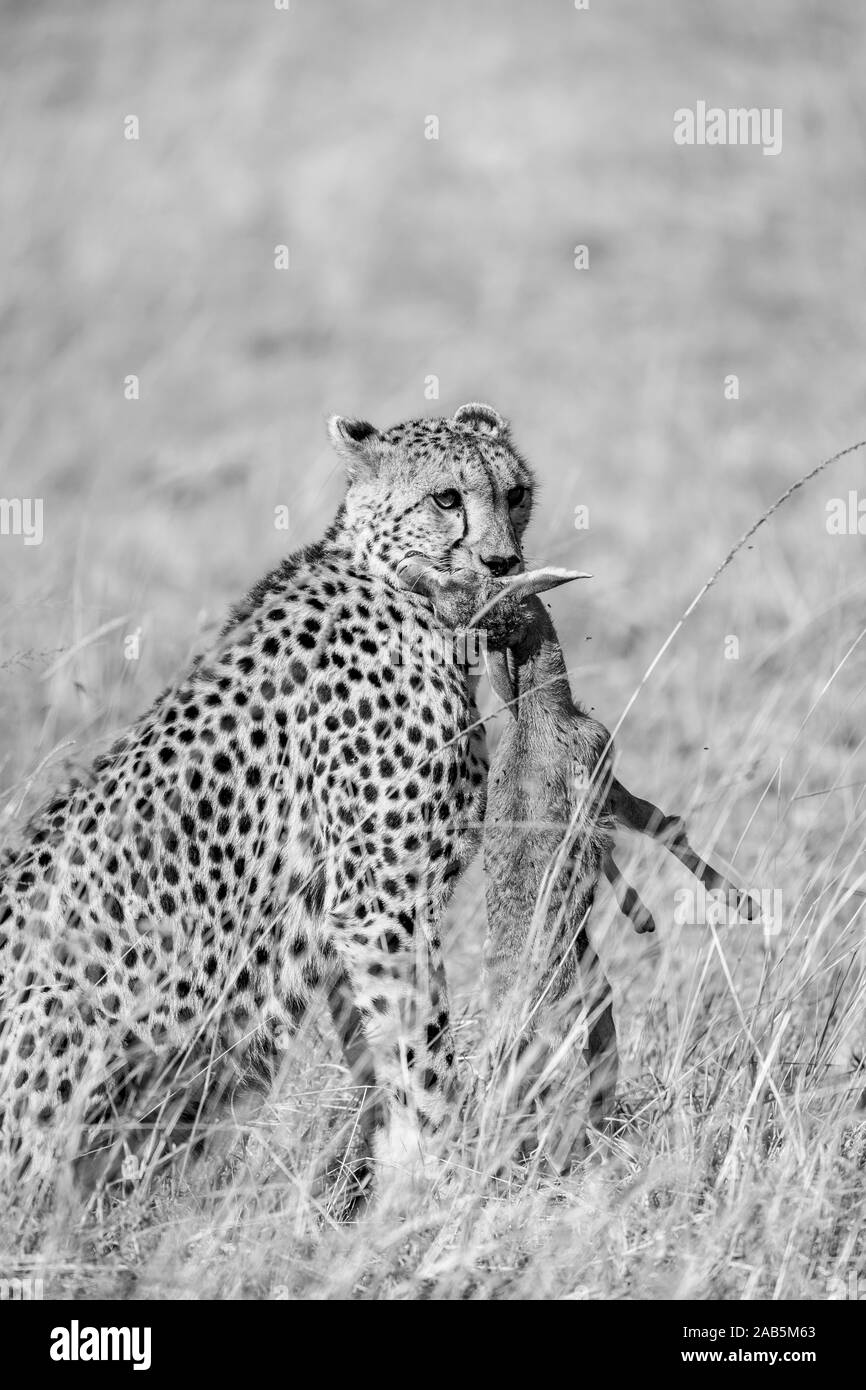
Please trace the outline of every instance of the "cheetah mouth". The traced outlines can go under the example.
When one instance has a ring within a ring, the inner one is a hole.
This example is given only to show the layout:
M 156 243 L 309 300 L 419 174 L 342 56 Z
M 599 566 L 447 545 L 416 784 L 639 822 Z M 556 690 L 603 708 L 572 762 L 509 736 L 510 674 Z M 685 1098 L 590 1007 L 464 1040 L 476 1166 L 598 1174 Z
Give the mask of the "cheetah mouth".
M 447 607 L 458 600 L 464 611 L 468 602 L 471 615 L 459 624 L 464 631 L 474 628 L 499 604 L 506 600 L 518 601 L 527 596 L 547 591 L 578 579 L 592 578 L 590 574 L 549 566 L 518 574 L 497 578 L 466 568 L 446 571 L 438 568 L 420 556 L 408 556 L 397 565 L 396 574 L 401 587 L 423 595 L 431 600 L 436 608 Z
M 396 577 L 401 588 L 414 591 L 431 597 L 440 592 L 470 592 L 481 584 L 484 576 L 468 568 L 446 569 L 435 565 L 423 555 L 409 553 L 396 567 Z
M 578 579 L 589 579 L 593 576 L 585 572 L 572 571 L 561 567 L 542 567 L 534 570 L 489 581 L 484 586 L 487 596 L 472 617 L 466 628 L 475 628 L 503 600 L 519 601 L 525 597 L 547 591 Z

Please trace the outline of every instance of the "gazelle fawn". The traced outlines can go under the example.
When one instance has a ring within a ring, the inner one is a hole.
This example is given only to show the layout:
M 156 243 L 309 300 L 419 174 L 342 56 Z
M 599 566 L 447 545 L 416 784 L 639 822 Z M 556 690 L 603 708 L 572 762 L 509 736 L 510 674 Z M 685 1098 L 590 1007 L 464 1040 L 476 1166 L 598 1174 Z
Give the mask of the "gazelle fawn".
M 613 830 L 618 826 L 652 836 L 673 854 L 708 888 L 733 893 L 739 911 L 749 919 L 759 914 L 755 903 L 691 848 L 682 818 L 663 814 L 653 803 L 634 797 L 612 774 L 614 747 L 607 729 L 574 702 L 557 631 L 537 591 L 565 581 L 561 574 L 530 578 L 533 590 L 521 603 L 523 619 L 506 648 L 487 655 L 491 685 L 506 705 L 506 724 L 491 763 L 483 841 L 488 921 L 485 961 L 491 1012 L 499 1020 L 498 1052 L 510 1051 L 512 1075 L 517 1056 L 530 1059 L 522 1082 L 529 1102 L 544 1100 L 544 1056 L 565 1030 L 565 1051 L 574 1028 L 574 1007 L 582 981 L 585 1055 L 589 1076 L 588 1117 L 596 1128 L 608 1125 L 613 1115 L 618 1061 L 611 988 L 587 934 L 587 921 L 601 874 L 612 884 L 620 908 L 639 932 L 654 931 L 652 915 L 619 870 L 613 856 Z
M 489 1015 L 489 1072 L 507 1080 L 502 1094 L 513 1097 L 523 1120 L 543 1110 L 553 1062 L 568 1056 L 582 1035 L 588 1075 L 588 1118 L 595 1129 L 608 1127 L 614 1115 L 618 1057 L 611 987 L 588 936 L 587 922 L 601 875 L 611 883 L 619 906 L 638 932 L 654 931 L 654 919 L 613 858 L 613 833 L 618 826 L 656 838 L 708 888 L 731 894 L 739 912 L 750 919 L 760 914 L 755 903 L 691 847 L 681 817 L 665 815 L 656 805 L 632 795 L 613 775 L 614 748 L 609 732 L 574 701 L 557 632 L 539 593 L 585 575 L 548 568 L 477 586 L 477 580 L 417 569 L 413 583 L 429 592 L 452 625 L 487 633 L 487 671 L 493 689 L 504 703 L 506 721 L 490 766 L 483 843 L 487 914 L 484 969 Z M 538 1133 L 530 1127 L 520 1143 L 524 1153 L 537 1142 Z

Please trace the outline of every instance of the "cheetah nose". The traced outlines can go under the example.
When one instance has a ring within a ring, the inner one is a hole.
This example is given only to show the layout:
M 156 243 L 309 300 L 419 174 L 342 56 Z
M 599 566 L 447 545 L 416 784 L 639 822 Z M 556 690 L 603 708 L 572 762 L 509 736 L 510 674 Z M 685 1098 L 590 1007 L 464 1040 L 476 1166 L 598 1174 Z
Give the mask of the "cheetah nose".
M 495 577 L 502 577 L 520 567 L 520 557 L 516 554 L 505 556 L 497 554 L 485 557 L 481 556 L 482 563 L 491 573 Z

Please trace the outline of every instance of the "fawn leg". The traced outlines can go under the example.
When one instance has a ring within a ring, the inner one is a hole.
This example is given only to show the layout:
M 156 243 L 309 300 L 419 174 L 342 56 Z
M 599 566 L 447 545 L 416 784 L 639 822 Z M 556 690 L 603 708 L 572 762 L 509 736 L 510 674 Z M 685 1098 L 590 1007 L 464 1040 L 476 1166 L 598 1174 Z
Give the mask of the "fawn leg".
M 548 1088 L 540 1085 L 549 1049 L 533 1022 L 525 1016 L 529 1002 L 511 977 L 511 969 L 492 972 L 486 961 L 485 969 L 489 1033 L 485 1067 L 488 1086 L 495 1083 L 498 1122 L 502 1136 L 513 1142 L 513 1155 L 527 1161 L 539 1146 L 538 1111 Z
M 620 911 L 631 920 L 635 930 L 639 933 L 651 933 L 655 931 L 655 923 L 651 914 L 637 893 L 621 873 L 611 853 L 607 852 L 603 857 L 602 868 L 605 876 L 613 888 Z
M 613 1114 L 618 1071 L 617 1037 L 612 1004 L 612 990 L 598 956 L 590 942 L 585 925 L 580 928 L 577 945 L 581 971 L 584 976 L 589 1023 L 587 1043 L 584 1056 L 589 1070 L 589 1115 L 591 1124 L 598 1129 L 604 1129 Z
M 611 782 L 608 806 L 615 819 L 628 828 L 655 838 L 687 867 L 692 874 L 710 890 L 722 890 L 726 896 L 733 894 L 738 913 L 750 920 L 761 917 L 761 909 L 754 899 L 740 890 L 715 868 L 697 854 L 688 841 L 683 820 L 677 816 L 667 816 L 652 803 L 633 796 L 615 777 Z

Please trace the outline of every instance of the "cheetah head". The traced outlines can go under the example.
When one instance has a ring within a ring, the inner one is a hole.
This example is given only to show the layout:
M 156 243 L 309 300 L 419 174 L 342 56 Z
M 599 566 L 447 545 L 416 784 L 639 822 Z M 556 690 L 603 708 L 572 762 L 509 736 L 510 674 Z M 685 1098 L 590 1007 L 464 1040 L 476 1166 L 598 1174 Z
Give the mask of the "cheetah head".
M 524 567 L 521 540 L 530 516 L 534 484 L 532 472 L 511 443 L 508 424 L 490 406 L 474 403 L 459 408 L 452 418 L 417 419 L 381 431 L 368 422 L 334 417 L 328 422 L 331 439 L 346 463 L 349 483 L 342 516 L 360 559 L 385 580 L 405 587 L 406 565 L 427 567 L 444 576 L 465 572 L 478 583 L 520 573 Z

